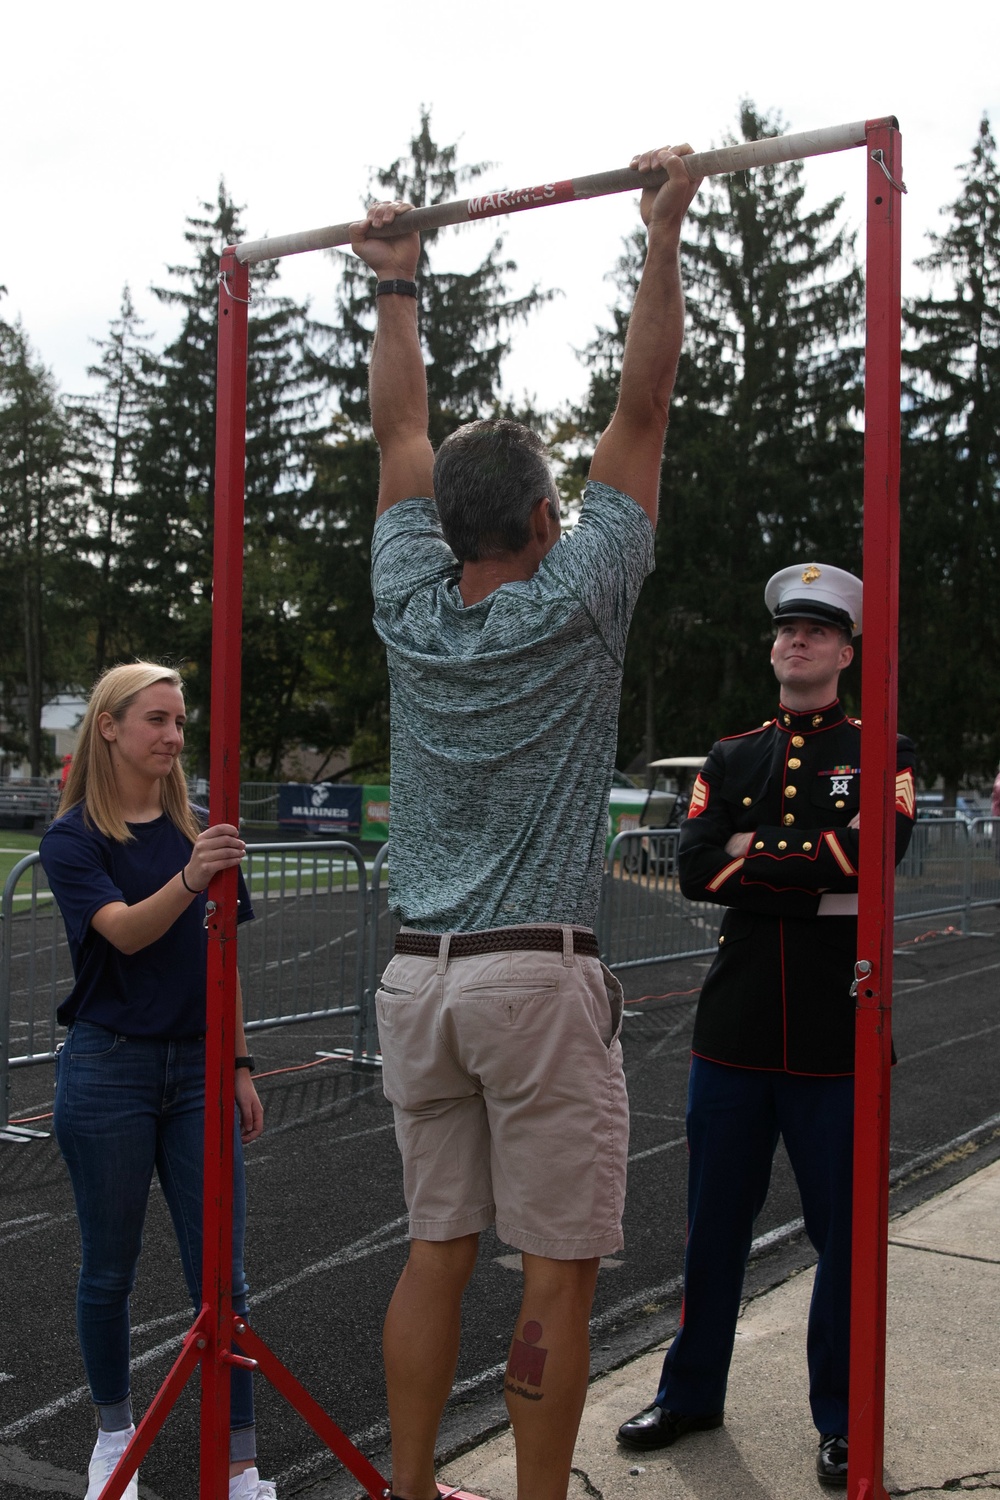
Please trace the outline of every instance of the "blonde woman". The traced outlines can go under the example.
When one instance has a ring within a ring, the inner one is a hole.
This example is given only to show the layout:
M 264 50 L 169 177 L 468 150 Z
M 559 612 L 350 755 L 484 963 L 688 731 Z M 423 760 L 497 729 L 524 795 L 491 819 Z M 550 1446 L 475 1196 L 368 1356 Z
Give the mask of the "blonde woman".
M 188 800 L 180 759 L 186 717 L 180 676 L 160 664 L 141 662 L 108 669 L 93 688 L 56 819 L 41 841 L 40 857 L 66 926 L 76 984 L 57 1014 L 69 1031 L 57 1059 L 55 1132 L 72 1181 L 80 1227 L 82 1256 L 77 1298 L 78 1329 L 86 1371 L 99 1419 L 85 1500 L 97 1500 L 133 1431 L 129 1377 L 129 1305 L 153 1172 L 159 1178 L 176 1230 L 185 1277 L 195 1308 L 201 1301 L 206 972 L 205 890 L 215 873 L 238 866 L 246 850 L 236 826 L 203 827 Z M 232 1290 L 235 1311 L 247 1310 L 243 1257 L 245 1198 L 242 1145 L 261 1135 L 264 1115 L 251 1076 L 238 992 L 235 1067 L 236 1098 Z M 251 1375 L 234 1367 L 231 1376 L 230 1496 L 242 1500 L 275 1500 L 275 1487 L 257 1476 Z M 240 923 L 253 917 L 247 887 L 239 875 Z M 137 1500 L 138 1486 L 133 1476 L 124 1500 Z

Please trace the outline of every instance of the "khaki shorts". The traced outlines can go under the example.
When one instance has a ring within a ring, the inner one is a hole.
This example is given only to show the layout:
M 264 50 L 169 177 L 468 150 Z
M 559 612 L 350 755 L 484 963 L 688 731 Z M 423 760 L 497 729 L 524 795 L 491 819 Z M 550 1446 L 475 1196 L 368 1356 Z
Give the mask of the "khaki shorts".
M 560 952 L 510 950 L 461 958 L 396 955 L 387 966 L 376 1000 L 385 1096 L 393 1103 L 412 1238 L 442 1241 L 477 1232 L 494 1222 L 500 1238 L 520 1250 L 555 1259 L 588 1259 L 621 1249 L 628 1137 L 628 1108 L 619 1037 L 623 1002 L 621 986 L 597 958 L 574 955 L 570 943 Z

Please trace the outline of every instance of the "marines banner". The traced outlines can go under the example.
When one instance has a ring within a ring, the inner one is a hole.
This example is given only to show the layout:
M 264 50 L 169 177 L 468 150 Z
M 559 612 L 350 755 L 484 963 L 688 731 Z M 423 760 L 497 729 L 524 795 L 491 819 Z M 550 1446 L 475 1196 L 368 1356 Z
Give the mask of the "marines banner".
M 313 833 L 336 835 L 342 833 L 361 834 L 363 787 L 336 783 L 303 784 L 299 783 L 285 783 L 278 787 L 278 822 L 280 828 L 305 829 Z

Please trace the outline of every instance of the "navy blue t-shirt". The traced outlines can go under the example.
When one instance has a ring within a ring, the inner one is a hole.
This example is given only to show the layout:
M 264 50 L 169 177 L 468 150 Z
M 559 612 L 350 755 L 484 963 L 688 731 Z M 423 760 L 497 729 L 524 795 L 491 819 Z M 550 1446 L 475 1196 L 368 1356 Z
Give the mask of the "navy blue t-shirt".
M 49 827 L 40 844 L 41 861 L 65 924 L 75 979 L 74 989 L 56 1012 L 61 1025 L 81 1018 L 124 1035 L 175 1039 L 202 1035 L 206 1028 L 207 933 L 204 926 L 206 894 L 198 895 L 162 937 L 132 955 L 120 952 L 90 925 L 94 914 L 109 903 L 122 901 L 131 906 L 153 895 L 186 865 L 193 847 L 188 839 L 165 814 L 150 822 L 129 824 L 133 842 L 116 842 L 85 822 L 81 803 Z M 242 872 L 238 871 L 239 924 L 254 916 Z

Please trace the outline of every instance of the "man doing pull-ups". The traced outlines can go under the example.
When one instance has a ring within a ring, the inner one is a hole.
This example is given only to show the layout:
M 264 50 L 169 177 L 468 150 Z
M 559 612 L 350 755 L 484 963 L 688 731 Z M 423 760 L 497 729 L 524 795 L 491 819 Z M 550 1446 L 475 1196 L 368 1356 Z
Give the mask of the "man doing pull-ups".
M 385 1092 L 393 1104 L 410 1220 L 411 1251 L 386 1315 L 384 1349 L 392 1443 L 392 1490 L 402 1500 L 436 1500 L 434 1443 L 458 1359 L 461 1297 L 474 1267 L 479 1232 L 490 1225 L 522 1254 L 525 1285 L 503 1384 L 515 1436 L 519 1500 L 564 1500 L 589 1369 L 589 1317 L 600 1257 L 621 1248 L 628 1122 L 620 1043 L 622 989 L 600 962 L 593 927 L 597 912 L 626 635 L 642 582 L 652 567 L 663 441 L 684 329 L 678 237 L 695 188 L 680 162 L 687 145 L 637 156 L 633 168 L 667 170 L 668 182 L 641 195 L 649 246 L 627 333 L 618 406 L 596 449 L 578 524 L 561 538 L 557 493 L 542 442 L 512 421 L 473 421 L 432 451 L 414 284 L 420 237 L 371 238 L 368 229 L 389 224 L 406 206 L 380 203 L 353 230 L 352 246 L 377 275 L 378 321 L 370 368 L 370 408 L 382 464 L 371 562 L 376 628 L 387 647 L 391 684 L 390 905 L 404 923 L 376 998 Z

